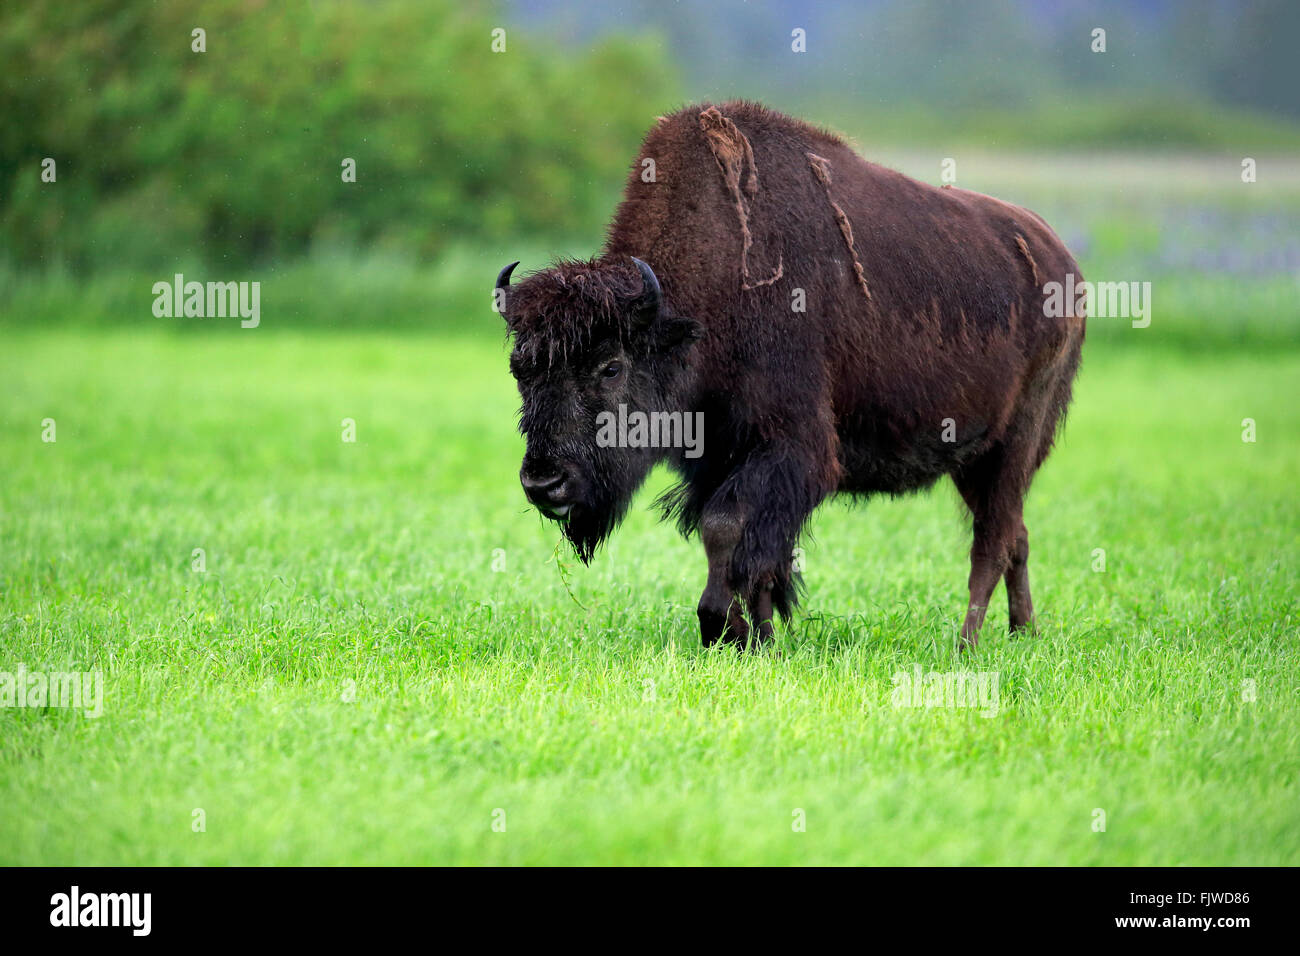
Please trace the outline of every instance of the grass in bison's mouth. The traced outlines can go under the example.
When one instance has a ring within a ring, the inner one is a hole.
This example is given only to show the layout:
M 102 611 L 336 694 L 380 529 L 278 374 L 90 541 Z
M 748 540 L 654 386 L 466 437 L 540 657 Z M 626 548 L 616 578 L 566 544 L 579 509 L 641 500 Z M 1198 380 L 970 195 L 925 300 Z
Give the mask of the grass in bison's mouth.
M 1028 509 L 1038 634 L 1010 639 L 1001 588 L 977 652 L 955 653 L 970 543 L 953 492 L 821 510 L 804 545 L 805 606 L 770 654 L 700 648 L 694 609 L 706 570 L 698 541 L 684 542 L 648 508 L 667 478 L 657 474 L 592 567 L 546 568 L 558 529 L 520 514 L 513 390 L 497 340 L 255 335 L 181 338 L 130 332 L 8 332 L 0 352 L 0 541 L 0 670 L 102 670 L 104 715 L 96 719 L 54 708 L 0 707 L 0 863 L 448 862 L 1294 864 L 1300 862 L 1300 703 L 1296 700 L 1300 417 L 1294 398 L 1300 351 L 1194 355 L 1159 348 L 1090 347 L 1064 438 L 1035 485 Z M 959 671 L 998 696 L 966 701 L 945 689 Z M 896 693 L 919 673 L 936 688 L 936 701 Z M 57 420 L 57 442 L 40 441 L 42 419 Z M 340 419 L 356 421 L 356 442 L 340 441 Z M 1244 418 L 1256 421 L 1257 441 L 1242 442 Z

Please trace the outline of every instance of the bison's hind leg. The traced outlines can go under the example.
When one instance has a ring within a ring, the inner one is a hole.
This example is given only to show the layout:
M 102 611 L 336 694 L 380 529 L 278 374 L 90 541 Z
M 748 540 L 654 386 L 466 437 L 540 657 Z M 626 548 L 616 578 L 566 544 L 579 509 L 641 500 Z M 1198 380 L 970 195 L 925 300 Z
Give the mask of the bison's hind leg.
M 1027 529 L 1021 519 L 1018 533 L 1011 550 L 1009 566 L 1004 576 L 1007 591 L 1009 611 L 1009 626 L 1012 631 L 1033 627 L 1034 617 L 1028 571 L 1029 546 Z
M 1024 427 L 1022 441 L 1027 447 L 1022 457 L 1027 460 L 1021 475 L 1021 503 L 1035 474 L 1049 455 L 1071 399 L 1073 381 L 1079 366 L 1082 341 L 1082 325 L 1067 346 L 1064 359 L 1055 374 L 1054 382 L 1050 387 L 1045 408 L 1036 414 L 1031 410 L 1022 416 Z M 1012 631 L 1033 627 L 1034 615 L 1028 572 L 1029 546 L 1028 533 L 1021 516 L 1010 554 L 1009 565 L 1005 573 L 1009 611 L 1009 626 Z M 1022 515 L 1022 503 L 1017 509 L 1017 514 Z M 1028 453 L 1028 446 L 1033 448 L 1032 456 Z
M 1027 529 L 1023 520 L 1023 499 L 1033 472 L 1037 441 L 1020 441 L 996 446 L 954 476 L 954 480 L 971 513 L 973 537 L 969 583 L 969 603 L 961 632 L 963 645 L 975 646 L 992 596 L 999 579 L 1005 579 L 1009 606 L 1010 628 L 1014 630 L 1033 624 L 1033 608 L 1028 575 L 1029 546 Z
M 992 593 L 1000 578 L 1006 581 L 1011 631 L 1033 625 L 1033 609 L 1028 572 L 1029 540 L 1023 517 L 1023 503 L 1033 477 L 1051 449 L 1054 436 L 1069 402 L 1072 379 L 1078 366 L 1082 337 L 1081 333 L 1067 344 L 1060 361 L 1044 370 L 1019 397 L 1018 408 L 1002 438 L 987 451 L 952 476 L 972 515 L 973 543 L 971 552 L 970 601 L 960 636 L 965 645 L 976 645 Z

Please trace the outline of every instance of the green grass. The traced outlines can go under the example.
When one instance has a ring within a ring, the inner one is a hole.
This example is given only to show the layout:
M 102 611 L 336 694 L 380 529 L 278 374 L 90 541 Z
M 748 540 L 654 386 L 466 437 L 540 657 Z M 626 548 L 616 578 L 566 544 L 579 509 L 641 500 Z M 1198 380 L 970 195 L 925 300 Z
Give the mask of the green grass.
M 0 669 L 103 669 L 104 714 L 96 720 L 66 710 L 0 708 L 0 864 L 594 863 L 1300 864 L 1300 709 L 1296 689 L 1300 350 L 1206 354 L 1104 341 L 1089 348 L 1065 438 L 1041 474 L 1028 507 L 1038 634 L 1009 639 L 1001 588 L 978 652 L 961 657 L 952 648 L 964 603 L 968 534 L 950 486 L 910 499 L 824 507 L 807 544 L 805 608 L 771 651 L 744 656 L 700 648 L 693 609 L 703 582 L 703 554 L 646 510 L 660 474 L 592 569 L 562 556 L 576 604 L 552 559 L 557 533 L 525 508 L 516 475 L 522 444 L 514 429 L 515 395 L 496 336 L 301 335 L 259 331 L 185 336 L 129 330 L 22 330 L 10 324 L 0 334 Z M 993 718 L 971 709 L 892 707 L 892 675 L 912 668 L 996 672 L 1001 705 Z M 341 442 L 341 419 L 356 419 L 357 443 Z M 57 442 L 40 441 L 42 419 L 57 420 Z M 1257 421 L 1257 443 L 1241 441 L 1241 419 Z M 195 547 L 206 550 L 206 574 L 190 569 Z M 1106 832 L 1093 832 L 1094 809 L 1106 811 Z

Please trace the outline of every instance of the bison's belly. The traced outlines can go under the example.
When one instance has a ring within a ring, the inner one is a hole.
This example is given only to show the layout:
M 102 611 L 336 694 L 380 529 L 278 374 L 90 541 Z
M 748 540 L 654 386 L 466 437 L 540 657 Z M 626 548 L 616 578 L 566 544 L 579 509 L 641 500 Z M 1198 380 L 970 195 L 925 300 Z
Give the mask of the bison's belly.
M 858 494 L 888 493 L 900 494 L 927 488 L 943 476 L 954 472 L 988 448 L 988 429 L 980 423 L 968 423 L 964 429 L 954 423 L 951 429 L 902 431 L 863 420 L 842 422 L 839 430 L 841 474 L 840 491 Z

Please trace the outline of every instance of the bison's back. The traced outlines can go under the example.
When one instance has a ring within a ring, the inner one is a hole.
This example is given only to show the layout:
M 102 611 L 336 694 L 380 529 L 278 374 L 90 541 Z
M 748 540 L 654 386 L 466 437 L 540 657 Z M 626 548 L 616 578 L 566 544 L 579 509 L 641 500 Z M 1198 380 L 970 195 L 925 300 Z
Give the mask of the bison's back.
M 708 327 L 704 365 L 732 373 L 739 367 L 772 368 L 773 355 L 781 355 L 783 374 L 820 377 L 851 461 L 891 459 L 898 473 L 864 477 L 863 490 L 891 490 L 923 484 L 952 467 L 955 458 L 977 455 L 1004 432 L 1022 395 L 1076 360 L 1083 320 L 1045 315 L 1043 286 L 1077 272 L 1076 263 L 1049 227 L 1033 212 L 974 192 L 928 185 L 864 160 L 840 137 L 753 104 L 690 107 L 660 120 L 645 139 L 610 234 L 606 255 L 643 257 L 659 274 L 671 304 Z M 955 442 L 939 439 L 948 418 L 958 422 Z
M 948 337 L 1006 329 L 1026 306 L 1040 305 L 1042 284 L 1078 270 L 1062 243 L 1038 216 L 1027 210 L 967 190 L 934 187 L 864 160 L 836 135 L 749 102 L 694 106 L 660 119 L 648 134 L 629 176 L 624 200 L 611 227 L 606 254 L 641 256 L 664 275 L 671 299 L 706 322 L 718 311 L 735 311 L 742 297 L 750 308 L 758 300 L 790 299 L 792 288 L 805 290 L 804 327 L 829 318 L 837 333 L 862 326 L 892 335 L 920 330 L 934 315 Z M 1022 333 L 1054 332 L 1023 326 Z

